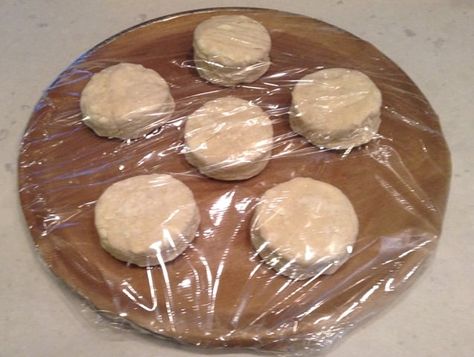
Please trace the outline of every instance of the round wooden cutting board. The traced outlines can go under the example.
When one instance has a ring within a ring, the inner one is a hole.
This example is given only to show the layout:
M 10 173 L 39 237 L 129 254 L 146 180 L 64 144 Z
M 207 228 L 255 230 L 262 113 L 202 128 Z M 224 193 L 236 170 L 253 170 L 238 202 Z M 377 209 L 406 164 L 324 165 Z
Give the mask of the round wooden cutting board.
M 36 106 L 23 138 L 19 160 L 19 188 L 24 213 L 39 253 L 53 272 L 100 311 L 124 319 L 153 333 L 201 346 L 235 346 L 282 350 L 305 347 L 324 347 L 388 303 L 404 289 L 435 248 L 440 233 L 450 180 L 450 156 L 436 114 L 418 88 L 400 68 L 370 44 L 340 29 L 307 17 L 266 9 L 227 8 L 202 10 L 173 15 L 150 21 L 114 36 L 82 55 L 52 83 Z M 293 281 L 279 275 L 262 263 L 251 247 L 249 239 L 249 222 L 257 199 L 266 189 L 296 176 L 305 176 L 328 182 L 340 188 L 352 201 L 360 221 L 360 233 L 351 259 L 334 275 L 303 281 Z M 97 197 L 112 183 L 131 176 L 155 172 L 172 174 L 191 188 L 199 205 L 202 221 L 198 236 L 185 253 L 165 266 L 143 269 L 120 262 L 101 249 L 92 218 Z M 287 114 L 295 81 L 314 70 L 330 67 L 343 67 L 357 69 L 369 75 L 383 93 L 382 123 L 379 138 L 351 152 L 324 151 L 311 146 L 302 138 L 291 133 Z M 261 174 L 247 181 L 221 182 L 204 177 L 185 161 L 183 153 L 183 123 L 185 117 L 206 101 L 231 94 L 253 101 L 269 113 L 274 123 L 275 145 L 271 162 Z M 173 119 L 163 128 L 142 139 L 125 142 L 98 137 L 82 123 L 79 105 L 80 93 L 92 74 L 119 62 L 140 63 L 159 72 L 169 83 L 177 105 Z M 262 22 L 272 36 L 271 69 L 255 83 L 235 88 L 224 88 L 206 83 L 196 73 L 192 59 L 192 36 L 195 26 L 212 15 L 244 14 Z

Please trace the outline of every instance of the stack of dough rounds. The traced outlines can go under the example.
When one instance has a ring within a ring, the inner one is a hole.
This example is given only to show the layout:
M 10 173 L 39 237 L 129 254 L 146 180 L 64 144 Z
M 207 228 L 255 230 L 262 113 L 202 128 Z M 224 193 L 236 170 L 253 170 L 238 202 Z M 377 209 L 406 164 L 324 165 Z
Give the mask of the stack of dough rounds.
M 100 197 L 95 208 L 95 223 L 102 247 L 117 259 L 143 267 L 157 265 L 174 259 L 185 250 L 194 237 L 200 221 L 199 211 L 192 193 L 186 185 L 169 175 L 152 174 L 137 176 L 120 181 L 108 187 Z
M 271 39 L 267 30 L 258 22 L 248 17 L 240 15 L 224 15 L 212 17 L 200 23 L 195 29 L 193 43 L 195 64 L 200 76 L 212 83 L 227 86 L 233 86 L 240 83 L 250 83 L 255 81 L 267 71 L 270 65 L 270 59 L 269 54 L 271 46 Z
M 84 118 L 83 120 L 97 135 L 114 138 L 129 139 L 137 138 L 146 134 L 169 119 L 174 110 L 175 104 L 165 80 L 156 72 L 137 64 L 121 63 L 105 69 L 93 76 L 82 92 L 80 104 Z
M 239 98 L 228 96 L 207 102 L 187 118 L 185 128 L 186 159 L 192 165 L 196 167 L 202 174 L 220 180 L 242 180 L 255 176 L 265 168 L 271 155 L 273 136 L 273 130 L 271 121 L 265 112 L 259 107 Z
M 350 257 L 358 232 L 358 220 L 351 202 L 339 189 L 329 184 L 309 178 L 298 177 L 267 190 L 261 198 L 252 219 L 251 234 L 252 244 L 264 261 L 281 274 L 294 279 L 304 279 L 325 274 L 332 274 Z
M 334 68 L 317 71 L 302 78 L 295 87 L 292 93 L 292 106 L 290 112 L 290 124 L 293 130 L 306 138 L 313 144 L 317 146 L 332 149 L 346 149 L 358 146 L 369 142 L 377 132 L 381 121 L 380 116 L 382 99 L 380 91 L 368 76 L 358 71 L 339 68 Z

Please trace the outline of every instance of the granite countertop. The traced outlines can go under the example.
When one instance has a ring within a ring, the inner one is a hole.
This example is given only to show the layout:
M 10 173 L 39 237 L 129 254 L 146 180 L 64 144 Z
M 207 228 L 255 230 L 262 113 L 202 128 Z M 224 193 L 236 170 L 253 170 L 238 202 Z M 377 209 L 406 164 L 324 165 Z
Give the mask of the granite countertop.
M 474 209 L 473 154 L 474 114 L 474 4 L 473 0 L 363 1 L 338 0 L 326 1 L 222 1 L 82 0 L 3 0 L 0 4 L 0 74 L 2 89 L 0 136 L 1 213 L 2 219 L 0 259 L 0 356 L 7 356 L 205 356 L 209 352 L 180 346 L 128 331 L 112 328 L 105 322 L 101 321 L 79 300 L 54 280 L 36 256 L 20 210 L 17 191 L 16 161 L 20 139 L 30 114 L 42 91 L 59 73 L 85 50 L 119 31 L 148 19 L 190 9 L 233 5 L 277 8 L 317 18 L 343 28 L 372 43 L 393 60 L 417 83 L 441 118 L 441 123 L 452 152 L 453 172 L 450 197 L 441 242 L 429 268 L 397 303 L 369 323 L 355 331 L 338 346 L 329 352 L 328 356 L 433 356 L 472 356 L 474 348 L 474 327 L 472 311 L 474 299 L 473 263 Z

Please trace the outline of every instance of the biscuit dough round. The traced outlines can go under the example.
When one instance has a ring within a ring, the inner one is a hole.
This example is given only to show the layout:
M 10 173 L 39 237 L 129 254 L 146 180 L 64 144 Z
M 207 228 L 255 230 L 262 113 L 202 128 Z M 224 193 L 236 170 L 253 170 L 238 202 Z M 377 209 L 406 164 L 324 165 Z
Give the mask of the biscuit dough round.
M 97 202 L 95 209 L 95 223 L 102 247 L 117 259 L 143 267 L 156 265 L 173 260 L 185 250 L 193 239 L 198 228 L 200 217 L 198 208 L 191 191 L 185 184 L 169 175 L 157 174 L 151 174 L 132 177 L 115 183 L 106 189 Z
M 378 130 L 381 121 L 380 116 L 382 101 L 381 92 L 368 76 L 358 71 L 340 68 L 332 68 L 318 71 L 303 77 L 296 85 L 292 93 L 292 106 L 290 110 L 290 125 L 295 132 L 303 136 L 316 146 L 332 149 L 346 149 L 362 145 L 372 140 Z
M 98 135 L 112 138 L 131 139 L 145 135 L 168 120 L 175 108 L 175 104 L 166 81 L 155 71 L 138 64 L 121 63 L 107 68 L 98 73 L 94 74 L 83 90 L 81 95 L 80 104 L 83 115 L 83 122 L 88 126 Z
M 251 243 L 263 260 L 279 273 L 294 279 L 305 279 L 315 276 L 334 273 L 350 256 L 358 233 L 358 219 L 350 201 L 339 189 L 332 185 L 309 178 L 298 177 L 278 185 L 266 191 L 260 199 L 252 219 L 251 232 Z
M 250 178 L 258 174 L 265 168 L 271 155 L 273 136 L 272 123 L 267 114 L 259 107 L 249 102 L 239 98 L 228 96 L 207 102 L 188 117 L 185 126 L 185 137 L 186 151 L 185 156 L 188 162 L 197 168 L 203 175 L 222 180 L 241 180 Z
M 200 76 L 212 83 L 227 86 L 233 86 L 240 83 L 250 83 L 255 81 L 267 71 L 270 65 L 271 38 L 268 32 L 262 24 L 246 16 L 240 15 L 222 15 L 212 17 L 200 23 L 195 29 L 193 44 L 195 65 Z

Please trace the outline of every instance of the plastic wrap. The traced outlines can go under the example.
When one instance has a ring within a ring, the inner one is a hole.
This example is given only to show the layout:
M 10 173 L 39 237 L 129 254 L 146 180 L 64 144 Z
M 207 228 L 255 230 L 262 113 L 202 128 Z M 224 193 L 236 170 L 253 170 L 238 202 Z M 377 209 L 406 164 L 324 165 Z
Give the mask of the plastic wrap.
M 25 216 L 39 252 L 50 269 L 100 312 L 148 332 L 184 343 L 207 347 L 243 347 L 293 353 L 315 352 L 331 345 L 349 330 L 380 310 L 409 285 L 434 249 L 440 234 L 450 176 L 449 154 L 435 113 L 412 81 L 392 62 L 371 45 L 337 28 L 306 17 L 271 10 L 255 9 L 218 9 L 179 14 L 151 21 L 116 35 L 84 54 L 60 75 L 45 92 L 35 109 L 22 141 L 19 163 L 19 189 Z M 309 177 L 335 185 L 351 200 L 359 221 L 359 233 L 350 258 L 333 275 L 319 275 L 303 280 L 290 279 L 274 270 L 262 261 L 250 242 L 251 219 L 260 196 L 269 189 L 295 177 Z M 97 199 L 113 183 L 133 176 L 154 173 L 169 174 L 186 184 L 192 191 L 200 212 L 200 227 L 188 248 L 174 260 L 147 269 L 116 260 L 101 248 L 94 222 L 94 210 Z M 335 67 L 358 69 L 370 77 L 382 92 L 383 102 L 379 135 L 367 145 L 343 151 L 319 149 L 291 130 L 288 121 L 292 89 L 301 77 L 316 70 Z M 202 175 L 185 159 L 184 126 L 187 117 L 206 102 L 229 95 L 244 99 L 261 108 L 272 120 L 273 134 L 271 158 L 261 173 L 246 180 L 221 182 Z M 83 122 L 79 104 L 81 91 L 94 73 L 120 62 L 136 63 L 155 70 L 168 82 L 176 107 L 169 121 L 143 138 L 123 141 L 96 136 Z M 242 13 L 260 22 L 269 30 L 272 41 L 270 70 L 253 83 L 227 88 L 207 83 L 197 74 L 193 60 L 192 33 L 197 24 L 214 14 Z

